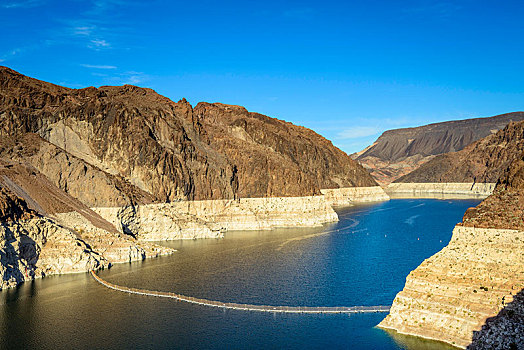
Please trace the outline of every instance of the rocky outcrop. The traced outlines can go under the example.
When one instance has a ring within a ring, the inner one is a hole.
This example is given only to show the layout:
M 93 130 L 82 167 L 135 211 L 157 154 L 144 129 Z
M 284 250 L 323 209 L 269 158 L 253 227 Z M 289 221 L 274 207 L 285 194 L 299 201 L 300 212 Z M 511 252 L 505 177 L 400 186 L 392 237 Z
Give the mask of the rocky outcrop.
M 490 145 L 489 165 L 508 164 L 505 169 L 482 168 L 482 174 L 502 173 L 492 194 L 476 207 L 467 210 L 462 222 L 456 226 L 450 243 L 442 250 L 425 261 L 407 277 L 405 287 L 396 297 L 390 313 L 378 326 L 404 333 L 444 341 L 457 346 L 475 349 L 499 349 L 524 348 L 524 338 L 520 321 L 524 318 L 524 305 L 522 295 L 524 288 L 524 153 L 520 150 L 522 135 L 518 132 L 513 134 L 516 140 L 505 137 L 522 128 L 521 124 L 509 124 L 506 129 L 486 139 L 485 144 Z M 502 141 L 499 145 L 493 143 L 493 137 Z M 484 152 L 472 154 L 473 160 Z M 473 149 L 484 143 L 479 142 Z
M 447 182 L 464 183 L 462 182 L 491 183 L 496 182 L 504 173 L 515 159 L 519 158 L 524 151 L 524 121 L 511 123 L 495 134 L 486 137 L 468 146 L 464 149 L 458 152 L 453 152 L 438 156 L 426 163 L 416 170 L 396 180 L 395 182 L 414 183 L 437 182 Z
M 422 197 L 427 198 L 444 196 L 445 197 L 450 198 L 450 196 L 457 195 L 458 198 L 463 198 L 468 197 L 479 198 L 486 197 L 492 194 L 495 187 L 496 183 L 472 183 L 392 183 L 387 186 L 386 189 L 387 194 L 394 198 L 418 198 Z
M 13 286 L 24 281 L 51 274 L 82 272 L 105 267 L 117 262 L 127 262 L 170 253 L 173 250 L 146 243 L 140 243 L 128 236 L 120 234 L 115 227 L 81 203 L 53 185 L 38 170 L 10 161 L 0 160 L 0 289 Z
M 375 143 L 361 152 L 355 153 L 352 157 L 357 160 L 370 171 L 374 178 L 382 185 L 386 185 L 394 180 L 415 170 L 438 155 L 462 150 L 473 142 L 495 133 L 505 127 L 508 123 L 524 120 L 524 112 L 515 112 L 487 118 L 478 118 L 437 123 L 413 128 L 406 128 L 386 131 L 379 137 Z M 442 182 L 468 182 L 471 180 L 444 180 Z M 410 182 L 440 182 L 436 180 L 412 181 Z M 481 182 L 493 182 L 486 180 L 477 180 Z
M 389 195 L 379 186 L 372 186 L 370 187 L 354 187 L 350 188 L 328 189 L 322 189 L 321 192 L 331 206 L 348 206 L 357 203 L 379 201 L 389 200 Z
M 324 196 L 248 198 L 234 200 L 183 201 L 179 202 L 143 205 L 132 208 L 92 208 L 99 214 L 124 232 L 127 230 L 141 240 L 164 240 L 221 237 L 224 232 L 234 230 L 264 230 L 279 227 L 302 227 L 319 226 L 326 223 L 338 221 L 338 217 Z
M 524 231 L 514 230 L 490 229 L 456 226 L 451 241 L 443 250 L 426 260 L 406 278 L 406 286 L 396 297 L 389 315 L 380 323 L 379 327 L 396 330 L 401 333 L 442 341 L 464 348 L 472 343 L 475 332 L 479 332 L 488 319 L 500 313 L 524 287 L 524 268 L 522 261 L 524 254 Z

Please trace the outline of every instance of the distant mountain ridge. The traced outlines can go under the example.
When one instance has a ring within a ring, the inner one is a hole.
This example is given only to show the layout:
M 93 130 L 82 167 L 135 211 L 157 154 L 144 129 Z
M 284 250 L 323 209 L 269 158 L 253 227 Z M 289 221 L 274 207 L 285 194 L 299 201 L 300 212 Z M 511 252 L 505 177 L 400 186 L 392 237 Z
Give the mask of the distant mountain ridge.
M 460 151 L 470 144 L 503 128 L 509 123 L 524 120 L 524 112 L 513 112 L 486 118 L 477 118 L 436 123 L 418 127 L 389 130 L 383 133 L 373 145 L 361 152 L 354 154 L 353 158 L 359 161 L 363 166 L 367 168 L 379 183 L 386 184 L 416 169 L 423 164 L 438 155 L 450 152 Z
M 469 183 L 473 182 L 484 183 L 494 183 L 501 179 L 512 163 L 524 155 L 524 121 L 509 123 L 506 127 L 496 133 L 479 140 L 460 151 L 447 153 L 437 156 L 410 173 L 399 178 L 394 182 L 427 183 L 436 183 L 440 182 L 451 183 Z

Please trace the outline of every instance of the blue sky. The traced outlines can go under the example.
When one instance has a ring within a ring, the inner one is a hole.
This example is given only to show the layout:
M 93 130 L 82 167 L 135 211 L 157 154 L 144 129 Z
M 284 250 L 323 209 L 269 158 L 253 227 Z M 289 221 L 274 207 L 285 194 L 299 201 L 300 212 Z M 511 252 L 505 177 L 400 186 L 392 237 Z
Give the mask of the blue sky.
M 90 86 L 132 84 L 151 88 L 175 101 L 185 97 L 193 104 L 202 101 L 243 105 L 248 109 L 314 129 L 349 154 L 372 143 L 384 130 L 447 120 L 494 115 L 524 109 L 524 2 L 468 0 L 460 1 L 249 1 L 87 0 L 0 0 L 0 63 L 35 78 L 74 88 Z

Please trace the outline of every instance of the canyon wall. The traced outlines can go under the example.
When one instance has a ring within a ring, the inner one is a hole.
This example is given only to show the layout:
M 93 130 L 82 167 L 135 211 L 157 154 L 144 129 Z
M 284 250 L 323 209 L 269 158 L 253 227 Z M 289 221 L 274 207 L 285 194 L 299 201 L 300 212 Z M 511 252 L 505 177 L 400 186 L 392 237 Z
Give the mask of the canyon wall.
M 456 226 L 450 243 L 438 253 L 427 259 L 407 277 L 404 289 L 396 296 L 389 315 L 378 326 L 403 333 L 446 342 L 455 346 L 464 348 L 472 343 L 474 335 L 480 332 L 488 319 L 497 315 L 507 305 L 513 302 L 513 298 L 524 288 L 524 231 Z M 513 342 L 524 342 L 524 335 L 516 333 L 514 328 L 508 327 L 503 338 L 506 344 Z
M 321 193 L 320 188 L 338 189 L 348 187 L 377 186 L 368 172 L 325 138 L 306 128 L 246 110 L 242 107 L 217 103 L 200 103 L 193 108 L 184 98 L 176 103 L 150 89 L 128 85 L 72 89 L 29 78 L 6 67 L 0 67 L 0 209 L 0 260 L 1 288 L 47 274 L 80 271 L 172 252 L 143 240 L 209 237 L 219 237 L 228 229 L 266 229 L 283 226 L 314 226 L 337 220 L 336 214 Z
M 439 198 L 444 197 L 451 198 L 455 194 L 459 198 L 463 198 L 467 197 L 478 198 L 486 197 L 492 194 L 495 187 L 496 183 L 391 183 L 385 188 L 386 193 L 392 197 L 397 198 L 417 198 L 424 197 L 429 198 L 434 197 Z
M 487 136 L 491 135 L 502 129 L 510 122 L 516 122 L 524 120 L 524 112 L 514 112 L 487 118 L 477 118 L 436 123 L 412 128 L 405 128 L 386 131 L 370 146 L 360 152 L 353 154 L 352 157 L 360 162 L 380 184 L 384 186 L 409 173 L 414 171 L 437 156 L 443 154 L 460 151 L 472 143 Z M 435 179 L 423 181 L 405 181 L 408 182 L 469 182 L 475 180 L 442 180 Z M 494 182 L 484 179 L 477 179 L 476 182 Z M 421 171 L 420 174 L 427 174 L 427 171 Z
M 328 189 L 321 189 L 321 192 L 331 206 L 345 206 L 357 203 L 379 201 L 389 200 L 389 196 L 381 186 L 372 186 L 370 187 L 354 187 L 350 188 Z
M 222 236 L 224 232 L 234 230 L 264 230 L 279 227 L 296 227 L 319 226 L 325 223 L 338 221 L 338 216 L 323 196 L 308 196 L 302 197 L 246 198 L 235 200 L 184 201 L 168 203 L 141 205 L 134 207 L 93 208 L 93 210 L 112 223 L 123 231 L 127 230 L 141 240 L 166 240 L 192 238 L 210 238 Z

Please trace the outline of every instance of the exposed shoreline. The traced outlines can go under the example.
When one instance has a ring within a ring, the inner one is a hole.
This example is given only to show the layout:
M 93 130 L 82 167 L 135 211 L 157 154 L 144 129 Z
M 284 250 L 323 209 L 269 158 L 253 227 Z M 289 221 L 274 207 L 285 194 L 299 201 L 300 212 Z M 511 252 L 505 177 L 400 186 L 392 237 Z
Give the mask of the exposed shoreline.
M 243 230 L 269 230 L 280 227 L 317 227 L 327 223 L 339 221 L 333 206 L 350 206 L 357 203 L 388 200 L 390 198 L 380 186 L 368 187 L 346 188 L 321 190 L 325 194 L 316 196 L 294 197 L 244 198 L 236 200 L 219 200 L 185 201 L 168 203 L 141 205 L 132 207 L 91 208 L 98 214 L 122 232 L 127 230 L 140 240 L 149 241 L 222 237 L 225 232 Z
M 236 230 L 269 230 L 279 227 L 317 227 L 332 222 L 338 221 L 338 216 L 332 207 L 332 202 L 323 195 L 318 196 L 251 198 L 231 200 L 183 201 L 179 202 L 108 208 L 94 208 L 93 210 L 118 230 L 113 233 L 95 225 L 82 213 L 77 212 L 57 213 L 51 216 L 0 224 L 0 235 L 21 245 L 30 245 L 32 253 L 23 260 L 16 253 L 10 254 L 9 269 L 1 272 L 4 277 L 0 289 L 12 287 L 29 280 L 49 275 L 54 275 L 85 272 L 108 267 L 113 264 L 142 260 L 153 257 L 172 254 L 173 250 L 147 242 L 152 241 L 223 237 L 224 232 Z M 380 187 L 349 190 L 343 189 L 329 190 L 334 196 L 338 196 L 337 204 L 351 205 L 360 202 L 389 198 Z M 350 193 L 360 193 L 357 197 Z M 17 246 L 10 248 L 15 252 Z
M 514 297 L 524 288 L 524 271 L 520 261 L 524 251 L 524 231 L 467 227 L 456 225 L 449 244 L 436 254 L 427 259 L 408 275 L 403 290 L 396 295 L 390 313 L 377 327 L 390 329 L 402 334 L 415 336 L 444 342 L 456 347 L 464 348 L 473 342 L 475 334 L 479 332 L 487 320 L 500 314 L 501 310 L 514 301 Z
M 392 198 L 440 198 L 444 199 L 461 198 L 485 198 L 492 194 L 495 187 L 496 183 L 475 183 L 470 183 L 391 183 L 385 188 L 385 192 Z

